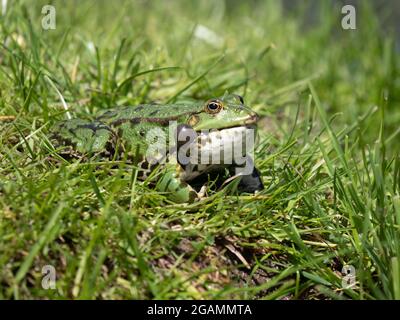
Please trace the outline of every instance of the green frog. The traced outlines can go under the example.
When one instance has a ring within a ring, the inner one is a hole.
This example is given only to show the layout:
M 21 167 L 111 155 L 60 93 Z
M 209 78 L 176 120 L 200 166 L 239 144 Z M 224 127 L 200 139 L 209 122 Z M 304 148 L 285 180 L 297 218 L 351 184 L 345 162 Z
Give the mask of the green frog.
M 146 179 L 155 169 L 160 171 L 154 184 L 157 190 L 166 194 L 169 199 L 176 203 L 190 203 L 201 198 L 204 188 L 198 191 L 191 184 L 208 174 L 219 173 L 223 170 L 231 172 L 233 177 L 238 176 L 240 189 L 245 192 L 252 193 L 263 189 L 263 184 L 258 170 L 254 167 L 252 158 L 248 153 L 248 135 L 253 139 L 258 115 L 244 104 L 243 97 L 236 95 L 226 95 L 221 98 L 211 99 L 205 102 L 173 104 L 144 104 L 126 107 L 119 107 L 108 110 L 93 120 L 73 119 L 59 122 L 52 131 L 55 144 L 63 146 L 59 152 L 63 156 L 70 156 L 91 158 L 98 157 L 113 159 L 122 159 L 138 166 L 140 172 L 139 179 Z

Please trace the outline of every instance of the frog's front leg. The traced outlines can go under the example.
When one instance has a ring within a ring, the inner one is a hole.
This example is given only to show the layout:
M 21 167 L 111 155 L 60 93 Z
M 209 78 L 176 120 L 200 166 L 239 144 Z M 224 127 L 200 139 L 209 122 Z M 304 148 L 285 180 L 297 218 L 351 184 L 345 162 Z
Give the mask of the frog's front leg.
M 182 170 L 181 166 L 178 164 L 170 163 L 166 163 L 164 167 L 164 172 L 162 176 L 158 181 L 156 185 L 156 189 L 161 192 L 166 192 L 168 199 L 174 202 L 179 203 L 191 203 L 199 198 L 196 192 L 189 184 L 182 180 L 181 176 Z

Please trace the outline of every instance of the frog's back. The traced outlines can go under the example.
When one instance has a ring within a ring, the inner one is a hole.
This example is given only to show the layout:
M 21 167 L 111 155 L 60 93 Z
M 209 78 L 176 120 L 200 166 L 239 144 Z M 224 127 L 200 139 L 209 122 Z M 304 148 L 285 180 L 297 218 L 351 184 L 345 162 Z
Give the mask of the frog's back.
M 169 104 L 165 105 L 153 104 L 143 104 L 139 105 L 110 109 L 95 119 L 114 127 L 129 121 L 132 124 L 138 124 L 142 122 L 153 122 L 159 125 L 165 124 L 167 125 L 169 121 L 176 120 L 183 116 L 191 114 L 195 112 L 199 109 L 199 106 L 195 104 Z
M 86 153 L 100 152 L 107 149 L 114 148 L 117 140 L 121 142 L 125 148 L 131 149 L 133 147 L 139 146 L 142 151 L 146 149 L 148 143 L 144 138 L 149 131 L 154 128 L 160 128 L 166 131 L 170 121 L 179 121 L 183 118 L 198 111 L 199 105 L 181 104 L 170 104 L 166 105 L 150 104 L 143 104 L 135 106 L 125 106 L 108 110 L 92 121 L 77 119 L 63 121 L 56 126 L 53 132 L 57 140 L 62 141 L 66 145 L 70 144 L 76 148 L 79 152 Z

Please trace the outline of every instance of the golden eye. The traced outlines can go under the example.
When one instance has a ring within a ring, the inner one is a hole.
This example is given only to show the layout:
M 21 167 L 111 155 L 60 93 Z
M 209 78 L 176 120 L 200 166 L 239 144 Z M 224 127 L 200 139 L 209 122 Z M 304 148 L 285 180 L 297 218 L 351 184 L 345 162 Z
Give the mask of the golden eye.
M 215 114 L 221 111 L 223 107 L 222 106 L 221 102 L 217 100 L 212 100 L 208 102 L 205 109 L 206 112 L 211 114 Z

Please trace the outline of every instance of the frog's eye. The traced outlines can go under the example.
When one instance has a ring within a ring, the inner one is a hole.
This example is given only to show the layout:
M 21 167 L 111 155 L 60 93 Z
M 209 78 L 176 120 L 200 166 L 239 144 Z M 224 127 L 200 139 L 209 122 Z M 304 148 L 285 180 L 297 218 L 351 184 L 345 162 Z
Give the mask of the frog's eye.
M 205 109 L 206 112 L 211 114 L 215 114 L 221 111 L 222 109 L 222 105 L 220 101 L 216 100 L 212 100 L 208 102 Z

